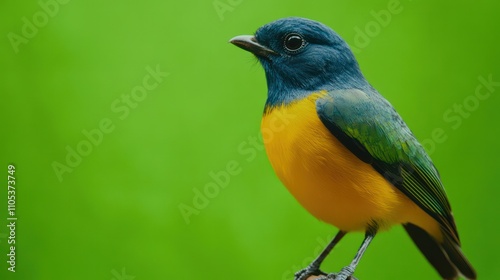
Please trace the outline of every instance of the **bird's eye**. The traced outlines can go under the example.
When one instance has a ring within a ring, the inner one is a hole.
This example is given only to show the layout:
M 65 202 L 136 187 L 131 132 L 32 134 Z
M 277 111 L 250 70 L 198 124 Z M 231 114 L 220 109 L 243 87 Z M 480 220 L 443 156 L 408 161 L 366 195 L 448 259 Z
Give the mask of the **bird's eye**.
M 295 33 L 291 33 L 287 35 L 286 35 L 284 39 L 284 48 L 288 51 L 294 53 L 298 51 L 306 45 L 306 42 L 300 34 Z

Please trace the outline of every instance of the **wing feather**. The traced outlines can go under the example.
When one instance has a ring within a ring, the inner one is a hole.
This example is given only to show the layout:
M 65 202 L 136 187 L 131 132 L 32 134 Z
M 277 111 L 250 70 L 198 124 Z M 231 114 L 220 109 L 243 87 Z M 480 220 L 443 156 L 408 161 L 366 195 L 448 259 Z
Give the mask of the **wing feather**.
M 355 89 L 329 91 L 323 98 L 317 100 L 316 107 L 319 118 L 334 136 L 359 158 L 369 164 L 420 207 L 441 224 L 443 229 L 459 244 L 459 239 L 454 220 L 451 212 L 451 208 L 437 170 L 426 152 L 399 115 L 388 102 L 376 90 L 364 91 Z

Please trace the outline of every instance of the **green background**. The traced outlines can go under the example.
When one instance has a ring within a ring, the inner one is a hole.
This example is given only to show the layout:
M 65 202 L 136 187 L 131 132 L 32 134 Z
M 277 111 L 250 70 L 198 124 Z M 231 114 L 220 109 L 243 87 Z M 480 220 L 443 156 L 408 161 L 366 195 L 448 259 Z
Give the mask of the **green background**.
M 242 152 L 241 148 L 250 149 L 249 137 L 257 137 L 266 93 L 264 72 L 251 55 L 227 43 L 232 36 L 252 33 L 261 25 L 285 16 L 302 16 L 320 21 L 332 27 L 352 46 L 357 48 L 356 55 L 367 78 L 397 109 L 420 140 L 424 141 L 441 174 L 454 210 L 465 252 L 478 271 L 481 279 L 498 279 L 500 275 L 498 248 L 498 217 L 499 127 L 500 86 L 494 87 L 489 97 L 479 101 L 474 95 L 480 76 L 500 81 L 499 2 L 481 1 L 460 4 L 443 1 L 347 1 L 267 1 L 223 0 L 215 3 L 230 5 L 218 11 L 212 1 L 72 1 L 58 5 L 58 10 L 16 52 L 9 39 L 11 32 L 21 36 L 25 16 L 31 23 L 37 12 L 43 24 L 43 8 L 35 1 L 4 0 L 0 4 L 1 137 L 0 142 L 0 186 L 0 279 L 292 279 L 292 273 L 306 264 L 336 231 L 334 227 L 321 223 L 304 211 L 277 179 L 263 151 L 253 148 L 254 156 Z M 437 275 L 399 226 L 378 235 L 355 273 L 361 279 L 439 279 Z M 10 162 L 17 166 L 17 273 L 7 272 L 7 166 Z M 66 164 L 67 151 L 88 140 L 82 131 L 94 131 L 107 118 L 115 128 L 91 146 L 92 150 L 58 179 L 53 167 L 54 162 Z M 148 74 L 147 66 L 170 73 L 125 115 L 112 108 L 113 103 L 123 106 L 122 96 L 129 96 Z M 324 264 L 324 270 L 334 271 L 349 263 L 363 238 L 361 233 L 347 235 Z M 213 180 L 209 173 L 224 171 L 228 164 L 237 164 L 237 173 L 206 202 L 194 195 Z M 179 209 L 181 205 L 193 206 L 193 198 L 205 204 L 185 221 Z M 394 4 L 399 8 L 389 20 L 377 21 L 376 14 Z M 454 106 L 465 102 L 469 109 L 464 116 L 454 112 Z M 363 42 L 359 31 L 368 36 Z

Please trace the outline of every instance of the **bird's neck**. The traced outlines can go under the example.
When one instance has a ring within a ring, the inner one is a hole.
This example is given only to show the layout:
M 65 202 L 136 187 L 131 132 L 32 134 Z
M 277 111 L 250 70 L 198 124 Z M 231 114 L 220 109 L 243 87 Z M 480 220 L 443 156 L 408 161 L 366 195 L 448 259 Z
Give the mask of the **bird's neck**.
M 301 80 L 295 83 L 291 83 L 289 79 L 285 84 L 281 78 L 273 75 L 268 75 L 266 70 L 266 75 L 268 87 L 268 95 L 265 106 L 264 112 L 268 112 L 274 108 L 280 106 L 286 106 L 294 102 L 302 99 L 316 92 L 323 91 L 329 91 L 345 89 L 358 89 L 363 90 L 371 87 L 360 71 L 350 72 L 345 71 L 334 76 L 330 75 L 328 79 L 317 77 L 314 79 Z

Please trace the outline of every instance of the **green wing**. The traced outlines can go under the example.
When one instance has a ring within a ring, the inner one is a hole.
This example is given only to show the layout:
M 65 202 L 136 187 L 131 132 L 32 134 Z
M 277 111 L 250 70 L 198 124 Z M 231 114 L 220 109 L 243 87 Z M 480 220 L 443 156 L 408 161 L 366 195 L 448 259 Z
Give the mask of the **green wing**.
M 380 94 L 374 90 L 363 91 L 355 89 L 331 91 L 324 97 L 317 100 L 316 107 L 318 115 L 323 123 L 335 137 L 360 159 L 372 165 L 376 170 L 426 212 L 440 223 L 455 241 L 460 244 L 450 205 L 447 198 L 438 172 L 428 155 L 407 126 L 391 105 Z

